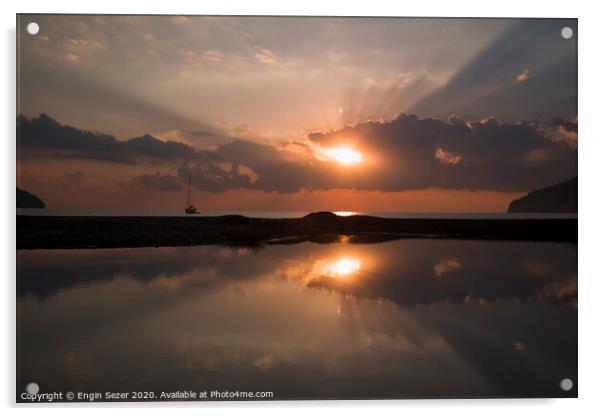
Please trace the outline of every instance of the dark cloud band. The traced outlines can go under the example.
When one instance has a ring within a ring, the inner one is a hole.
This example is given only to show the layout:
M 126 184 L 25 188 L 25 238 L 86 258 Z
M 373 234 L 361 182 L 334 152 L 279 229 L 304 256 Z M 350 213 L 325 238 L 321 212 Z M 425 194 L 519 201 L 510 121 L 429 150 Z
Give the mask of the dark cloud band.
M 191 172 L 195 187 L 210 192 L 220 192 L 236 189 L 248 189 L 272 192 L 289 193 L 301 190 L 356 189 L 362 190 L 399 191 L 433 188 L 506 191 L 524 191 L 555 183 L 577 174 L 577 122 L 556 119 L 546 124 L 525 122 L 508 124 L 491 118 L 477 122 L 467 122 L 455 116 L 445 121 L 402 114 L 392 121 L 362 123 L 335 131 L 310 133 L 308 143 L 298 147 L 303 153 L 290 151 L 290 146 L 267 144 L 233 138 L 230 142 L 216 146 L 211 150 L 198 150 L 188 145 L 173 141 L 163 141 L 148 135 L 120 142 L 110 135 L 85 131 L 61 124 L 46 115 L 31 119 L 18 117 L 18 136 L 21 155 L 35 154 L 39 157 L 61 157 L 99 160 L 132 164 L 145 164 L 156 161 L 172 164 L 176 175 L 166 174 L 143 175 L 133 180 L 141 187 L 158 190 L 180 190 L 181 183 Z M 349 168 L 317 157 L 312 149 L 335 147 L 343 145 L 350 146 L 366 155 L 366 162 Z

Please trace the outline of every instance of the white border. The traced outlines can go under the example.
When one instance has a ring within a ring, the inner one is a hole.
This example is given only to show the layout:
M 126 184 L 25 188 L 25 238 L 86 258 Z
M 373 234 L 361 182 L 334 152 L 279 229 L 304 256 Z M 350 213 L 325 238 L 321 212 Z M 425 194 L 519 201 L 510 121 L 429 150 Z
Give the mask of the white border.
M 399 2 L 381 0 L 328 2 L 324 0 L 285 1 L 251 0 L 192 1 L 180 0 L 123 0 L 111 2 L 71 0 L 22 0 L 17 4 L 1 3 L 3 60 L 1 64 L 3 91 L 1 116 L 4 136 L 2 140 L 2 216 L 2 255 L 3 275 L 2 330 L 3 340 L 0 344 L 3 374 L 0 378 L 0 403 L 14 412 L 15 372 L 14 358 L 15 304 L 15 245 L 14 241 L 15 133 L 15 13 L 47 13 L 200 14 L 309 15 L 384 16 L 549 17 L 578 17 L 579 23 L 579 281 L 579 399 L 547 400 L 449 400 L 301 402 L 209 403 L 146 404 L 42 406 L 49 413 L 80 412 L 84 408 L 93 412 L 120 411 L 164 414 L 167 407 L 193 414 L 211 412 L 232 414 L 241 410 L 251 414 L 279 413 L 304 414 L 308 412 L 341 412 L 362 415 L 373 408 L 380 413 L 434 414 L 459 415 L 477 414 L 506 415 L 514 412 L 549 415 L 586 414 L 599 412 L 600 361 L 601 345 L 600 329 L 602 282 L 599 262 L 601 246 L 599 241 L 602 210 L 600 159 L 602 155 L 602 136 L 598 125 L 601 99 L 600 80 L 602 65 L 599 51 L 602 25 L 600 9 L 594 1 L 541 1 L 507 0 L 494 2 L 454 0 L 450 1 L 427 0 Z M 27 413 L 36 409 L 28 406 L 20 406 Z
M 570 3 L 554 0 L 546 2 L 545 6 L 540 4 L 530 4 L 523 0 L 506 0 L 493 5 L 483 5 L 482 2 L 457 0 L 452 2 L 444 1 L 422 0 L 418 2 L 398 2 L 383 0 L 359 1 L 355 0 L 343 1 L 306 0 L 300 1 L 255 0 L 251 1 L 239 0 L 190 1 L 182 0 L 157 1 L 150 0 L 143 3 L 133 0 L 126 0 L 115 2 L 85 2 L 74 0 L 57 0 L 49 1 L 21 0 L 17 10 L 22 13 L 30 12 L 73 13 L 174 14 L 233 14 L 256 15 L 321 15 L 344 16 L 430 16 L 492 17 L 578 17 L 575 2 Z

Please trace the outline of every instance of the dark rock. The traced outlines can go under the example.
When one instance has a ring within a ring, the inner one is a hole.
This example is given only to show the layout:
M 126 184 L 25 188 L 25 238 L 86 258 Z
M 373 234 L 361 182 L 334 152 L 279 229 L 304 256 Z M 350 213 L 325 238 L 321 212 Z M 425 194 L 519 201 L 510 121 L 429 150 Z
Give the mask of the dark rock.
M 35 195 L 27 191 L 21 189 L 17 187 L 16 190 L 16 208 L 45 208 L 45 203 L 39 198 Z
M 577 213 L 578 195 L 578 185 L 577 176 L 564 182 L 548 187 L 533 191 L 522 197 L 511 202 L 508 208 L 508 213 Z
M 241 215 L 225 215 L 218 218 L 218 222 L 219 224 L 228 225 L 245 225 L 249 224 L 250 220 L 249 218 Z

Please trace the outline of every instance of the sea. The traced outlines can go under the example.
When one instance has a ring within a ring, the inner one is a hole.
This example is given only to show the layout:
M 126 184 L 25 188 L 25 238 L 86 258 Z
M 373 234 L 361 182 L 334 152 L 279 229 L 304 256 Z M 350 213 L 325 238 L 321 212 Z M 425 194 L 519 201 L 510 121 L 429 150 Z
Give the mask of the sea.
M 77 209 L 58 209 L 54 208 L 36 209 L 27 209 L 21 208 L 17 210 L 17 215 L 44 216 L 116 216 L 157 217 L 181 217 L 200 218 L 208 216 L 241 215 L 253 218 L 300 218 L 312 212 L 310 211 L 247 211 L 243 210 L 221 211 L 202 211 L 197 215 L 186 214 L 182 211 L 136 210 L 99 210 Z M 332 211 L 339 216 L 363 215 L 376 216 L 386 218 L 417 219 L 576 219 L 578 214 L 572 213 L 505 213 L 501 212 L 481 213 L 426 213 L 422 212 L 416 213 L 409 212 L 343 211 Z

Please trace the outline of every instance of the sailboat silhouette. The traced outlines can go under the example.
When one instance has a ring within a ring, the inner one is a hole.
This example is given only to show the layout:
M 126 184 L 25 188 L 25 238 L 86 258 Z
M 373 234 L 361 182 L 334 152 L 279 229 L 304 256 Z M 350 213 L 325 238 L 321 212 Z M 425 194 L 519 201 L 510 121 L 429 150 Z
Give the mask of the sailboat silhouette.
M 189 173 L 188 189 L 187 194 L 187 198 L 185 212 L 187 214 L 199 214 L 199 212 L 196 207 L 192 204 L 191 193 L 191 174 Z

